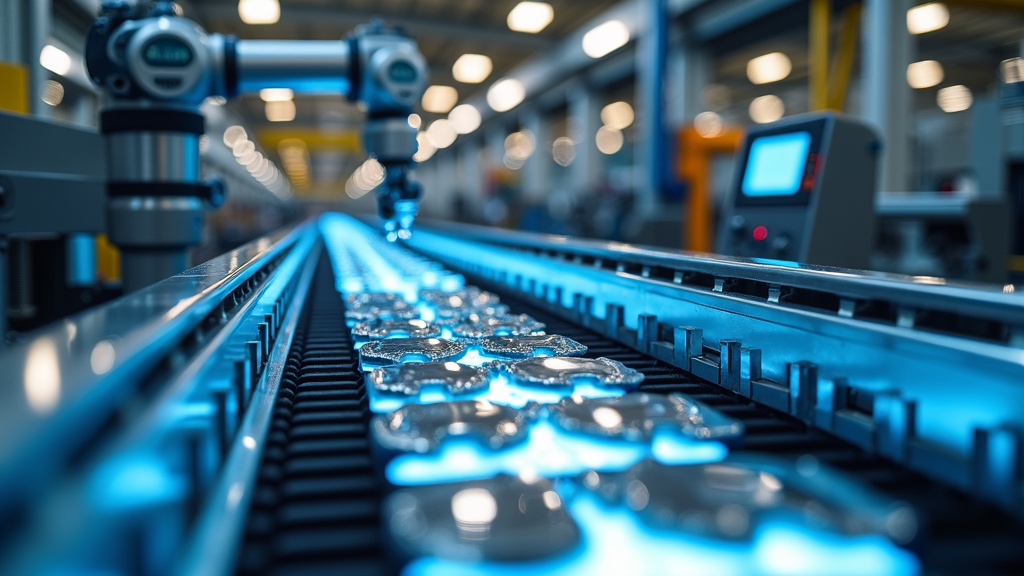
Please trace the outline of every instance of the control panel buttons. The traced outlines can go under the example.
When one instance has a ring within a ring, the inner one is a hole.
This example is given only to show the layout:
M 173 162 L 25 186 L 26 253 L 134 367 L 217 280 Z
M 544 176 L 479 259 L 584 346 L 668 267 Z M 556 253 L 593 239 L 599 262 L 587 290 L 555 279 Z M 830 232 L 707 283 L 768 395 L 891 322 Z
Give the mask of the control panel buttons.
M 783 252 L 789 247 L 790 243 L 790 237 L 785 234 L 781 234 L 773 239 L 771 245 L 773 249 L 777 252 Z

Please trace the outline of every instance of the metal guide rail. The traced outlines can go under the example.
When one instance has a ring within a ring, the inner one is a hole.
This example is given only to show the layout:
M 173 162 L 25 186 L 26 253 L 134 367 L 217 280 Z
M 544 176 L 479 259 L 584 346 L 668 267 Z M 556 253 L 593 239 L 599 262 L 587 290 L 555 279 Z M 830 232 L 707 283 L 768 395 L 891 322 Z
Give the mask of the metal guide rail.
M 81 573 L 164 574 L 182 554 L 190 526 L 222 477 L 239 477 L 236 469 L 245 469 L 235 452 L 257 448 L 242 431 L 252 427 L 260 411 L 248 409 L 276 396 L 276 367 L 291 342 L 297 320 L 320 248 L 317 226 L 309 224 L 269 235 L 151 287 L 32 333 L 0 354 L 0 373 L 12 375 L 0 392 L 0 574 Z
M 1018 515 L 1024 513 L 1024 414 L 1018 408 L 1024 404 L 1024 298 L 1006 288 L 947 283 L 939 278 L 911 277 L 804 266 L 786 262 L 733 259 L 642 248 L 626 245 L 450 225 L 418 231 L 410 246 L 448 266 L 483 277 L 529 300 L 551 306 L 581 324 L 704 379 L 840 437 L 864 449 L 993 502 Z

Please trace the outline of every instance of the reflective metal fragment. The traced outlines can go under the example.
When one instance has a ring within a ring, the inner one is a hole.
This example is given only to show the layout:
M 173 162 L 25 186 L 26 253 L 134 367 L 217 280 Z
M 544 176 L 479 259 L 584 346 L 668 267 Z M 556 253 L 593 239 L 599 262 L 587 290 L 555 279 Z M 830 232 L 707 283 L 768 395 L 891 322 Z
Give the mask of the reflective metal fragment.
M 560 356 L 532 358 L 508 363 L 496 363 L 494 368 L 505 372 L 513 384 L 552 387 L 569 387 L 579 382 L 590 382 L 600 386 L 612 386 L 626 388 L 636 388 L 643 380 L 645 375 L 616 361 L 604 357 L 596 359 Z
M 441 328 L 420 319 L 384 320 L 377 319 L 360 322 L 353 326 L 351 330 L 353 336 L 361 338 L 378 339 L 390 338 L 399 336 L 416 338 L 435 337 L 441 335 Z
M 482 353 L 502 358 L 528 358 L 538 356 L 577 356 L 586 353 L 587 347 L 569 338 L 555 334 L 550 335 L 504 336 L 492 336 L 481 338 L 478 344 Z
M 443 386 L 448 393 L 455 394 L 463 394 L 477 391 L 487 386 L 490 378 L 489 370 L 464 365 L 449 361 L 447 362 L 414 363 L 378 368 L 369 374 L 368 378 L 372 386 L 380 392 L 413 396 L 418 395 L 423 387 L 429 385 Z
M 742 423 L 679 393 L 667 394 L 628 393 L 618 397 L 589 399 L 573 396 L 565 398 L 559 403 L 549 407 L 553 412 L 556 424 L 569 431 L 577 431 L 600 436 L 636 441 L 650 441 L 656 429 L 677 432 L 692 438 L 725 441 L 738 439 L 742 436 L 744 428 Z
M 430 362 L 456 360 L 466 353 L 466 347 L 464 343 L 438 338 L 407 338 L 405 339 L 395 339 L 377 340 L 366 343 L 359 349 L 360 359 L 363 366 L 377 366 L 408 362 Z
M 917 534 L 916 514 L 908 504 L 883 497 L 836 473 L 825 469 L 813 457 L 804 456 L 794 462 L 773 457 L 733 455 L 722 462 L 690 465 L 666 465 L 647 459 L 620 473 L 588 472 L 581 477 L 582 485 L 612 503 L 624 504 L 637 512 L 644 521 L 654 526 L 727 539 L 749 539 L 765 521 L 776 519 L 850 535 L 881 534 L 901 545 L 911 541 Z
M 418 313 L 414 307 L 396 294 L 388 293 L 370 292 L 372 293 L 359 293 L 346 295 L 346 317 L 355 320 L 373 320 L 377 319 L 386 320 L 408 319 L 417 317 Z
M 426 404 L 409 404 L 387 414 L 375 416 L 372 423 L 372 431 L 375 438 L 380 444 L 390 449 L 426 453 L 437 449 L 445 439 L 455 437 L 469 437 L 492 449 L 497 449 L 526 440 L 528 412 L 490 403 L 485 400 L 466 400 L 461 401 Z
M 549 481 L 542 479 L 528 483 L 516 477 L 503 475 L 486 480 L 406 488 L 397 491 L 388 497 L 384 504 L 383 518 L 387 519 L 387 532 L 397 547 L 409 556 L 440 556 L 451 560 L 472 561 L 488 560 L 511 562 L 536 560 L 566 552 L 576 547 L 580 540 L 580 528 L 562 504 L 561 498 Z
M 522 336 L 542 333 L 545 328 L 545 324 L 538 322 L 527 314 L 493 316 L 489 315 L 471 314 L 463 317 L 460 322 L 452 326 L 453 333 L 456 337 L 473 339 L 496 335 Z

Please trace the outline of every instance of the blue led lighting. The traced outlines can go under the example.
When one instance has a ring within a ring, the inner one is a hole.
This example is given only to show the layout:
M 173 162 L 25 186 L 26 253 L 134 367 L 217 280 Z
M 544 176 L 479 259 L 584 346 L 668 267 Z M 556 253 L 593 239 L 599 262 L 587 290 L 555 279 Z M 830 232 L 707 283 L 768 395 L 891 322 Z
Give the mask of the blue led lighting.
M 429 454 L 408 453 L 397 456 L 386 466 L 386 478 L 395 485 L 420 485 L 486 478 L 502 473 L 515 475 L 525 473 L 550 478 L 575 476 L 589 470 L 608 471 L 622 471 L 650 455 L 667 464 L 705 463 L 722 460 L 727 454 L 727 448 L 719 442 L 697 441 L 658 431 L 652 444 L 595 438 L 566 432 L 542 418 L 530 425 L 529 438 L 521 444 L 498 451 L 487 449 L 470 440 L 461 439 L 445 442 L 437 453 Z
M 881 537 L 849 537 L 811 532 L 801 527 L 780 521 L 769 521 L 762 525 L 751 542 L 728 542 L 690 536 L 680 532 L 653 528 L 642 523 L 632 511 L 625 507 L 609 507 L 590 494 L 581 492 L 570 499 L 562 497 L 581 529 L 583 545 L 573 552 L 542 561 L 522 563 L 480 562 L 456 562 L 435 558 L 421 558 L 409 563 L 402 576 L 549 576 L 573 574 L 626 574 L 633 576 L 713 575 L 718 576 L 794 576 L 827 574 L 831 576 L 912 576 L 920 573 L 920 567 L 914 556 Z

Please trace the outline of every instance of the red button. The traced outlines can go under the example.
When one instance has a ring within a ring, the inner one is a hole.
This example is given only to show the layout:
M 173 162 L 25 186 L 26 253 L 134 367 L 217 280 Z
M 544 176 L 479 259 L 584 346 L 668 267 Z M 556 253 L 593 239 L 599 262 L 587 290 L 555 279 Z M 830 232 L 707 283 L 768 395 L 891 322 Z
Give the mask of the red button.
M 753 237 L 756 241 L 763 241 L 767 238 L 768 234 L 768 229 L 764 226 L 758 226 L 753 229 L 752 233 Z

